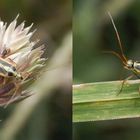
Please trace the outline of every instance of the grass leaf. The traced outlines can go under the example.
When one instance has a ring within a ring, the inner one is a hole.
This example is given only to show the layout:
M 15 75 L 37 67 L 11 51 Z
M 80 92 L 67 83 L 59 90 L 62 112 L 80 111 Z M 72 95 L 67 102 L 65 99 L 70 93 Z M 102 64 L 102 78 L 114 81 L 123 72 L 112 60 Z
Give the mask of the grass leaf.
M 73 88 L 73 122 L 84 122 L 91 121 L 106 120 L 124 118 L 140 117 L 140 96 L 139 92 L 140 80 L 129 80 L 124 86 L 124 87 L 121 93 L 117 96 L 117 94 L 119 91 L 122 83 L 121 81 L 105 82 L 92 83 L 86 84 L 74 85 Z

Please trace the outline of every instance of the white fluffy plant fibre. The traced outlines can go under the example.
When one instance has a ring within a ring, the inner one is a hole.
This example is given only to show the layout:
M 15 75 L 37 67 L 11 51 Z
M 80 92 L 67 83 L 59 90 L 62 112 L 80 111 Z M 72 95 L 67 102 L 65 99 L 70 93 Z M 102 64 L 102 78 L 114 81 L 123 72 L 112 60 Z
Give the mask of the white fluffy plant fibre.
M 30 30 L 33 25 L 32 23 L 29 27 L 25 27 L 25 22 L 23 22 L 19 25 L 17 27 L 17 21 L 19 14 L 7 27 L 7 23 L 0 21 L 0 58 L 1 58 L 7 61 L 12 65 L 13 64 L 15 67 L 17 72 L 21 74 L 22 78 L 22 80 L 17 80 L 14 76 L 12 77 L 4 77 L 0 75 L 0 105 L 6 105 L 13 102 L 23 99 L 31 95 L 32 91 L 27 90 L 27 88 L 31 83 L 35 81 L 36 78 L 39 74 L 46 61 L 46 59 L 41 57 L 44 52 L 44 45 L 38 46 L 40 47 L 34 48 L 34 46 L 39 42 L 37 41 L 31 41 L 31 38 L 35 31 L 31 32 L 30 31 Z M 10 63 L 11 60 L 12 63 Z M 0 63 L 1 65 L 1 60 Z

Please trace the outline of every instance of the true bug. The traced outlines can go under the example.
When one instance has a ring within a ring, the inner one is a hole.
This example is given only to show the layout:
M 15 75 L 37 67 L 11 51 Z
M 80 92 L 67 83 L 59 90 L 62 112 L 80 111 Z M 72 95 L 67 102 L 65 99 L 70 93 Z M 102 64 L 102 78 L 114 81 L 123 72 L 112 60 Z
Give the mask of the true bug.
M 20 73 L 18 73 L 16 69 L 16 65 L 13 61 L 12 63 L 12 60 L 8 59 L 7 60 L 0 57 L 0 76 L 5 77 L 3 78 L 8 78 L 13 77 L 17 79 L 18 80 L 22 79 L 21 80 L 23 79 Z
M 110 18 L 114 28 L 117 38 L 119 45 L 119 49 L 120 47 L 121 54 L 118 53 L 114 51 L 104 51 L 107 53 L 111 53 L 118 57 L 122 62 L 125 69 L 130 70 L 132 73 L 133 74 L 124 80 L 123 81 L 121 88 L 118 94 L 122 91 L 123 86 L 126 81 L 130 79 L 135 75 L 136 77 L 140 79 L 140 75 L 139 77 L 140 71 L 140 61 L 134 61 L 130 59 L 127 59 L 125 55 L 124 54 L 122 45 L 120 37 L 117 29 L 114 22 L 112 17 L 109 11 L 108 14 Z M 139 89 L 139 94 L 140 92 L 140 87 Z
M 17 73 L 16 65 L 13 61 L 7 58 L 8 59 L 2 59 L 4 58 L 0 57 L 0 96 L 2 97 L 6 97 L 9 93 L 9 92 L 13 90 L 15 91 L 11 97 L 9 96 L 10 97 L 9 100 L 5 106 L 5 107 L 10 103 L 10 99 L 12 99 L 17 93 L 18 92 L 20 91 L 20 85 L 17 83 L 23 79 L 20 73 L 18 71 Z M 9 83 L 10 81 L 10 85 Z

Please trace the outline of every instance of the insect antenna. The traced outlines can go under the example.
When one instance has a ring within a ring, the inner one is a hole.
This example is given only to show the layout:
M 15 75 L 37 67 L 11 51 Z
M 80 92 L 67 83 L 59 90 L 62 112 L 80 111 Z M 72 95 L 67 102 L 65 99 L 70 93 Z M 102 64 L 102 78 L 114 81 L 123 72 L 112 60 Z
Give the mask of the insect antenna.
M 124 61 L 124 58 L 119 54 L 114 51 L 103 51 L 103 53 L 108 53 L 113 54 L 119 58 L 123 63 L 125 65 L 126 65 L 126 61 Z
M 120 37 L 117 29 L 114 22 L 112 17 L 110 13 L 111 12 L 107 12 L 110 18 L 114 28 L 117 38 L 119 45 L 119 47 L 121 51 L 121 57 L 122 55 L 121 60 L 123 59 L 123 62 L 127 63 L 127 60 L 124 54 L 122 45 Z M 113 54 L 115 54 L 114 52 Z M 118 54 L 117 53 L 117 55 L 118 55 Z M 119 56 L 120 56 L 120 55 L 119 54 Z

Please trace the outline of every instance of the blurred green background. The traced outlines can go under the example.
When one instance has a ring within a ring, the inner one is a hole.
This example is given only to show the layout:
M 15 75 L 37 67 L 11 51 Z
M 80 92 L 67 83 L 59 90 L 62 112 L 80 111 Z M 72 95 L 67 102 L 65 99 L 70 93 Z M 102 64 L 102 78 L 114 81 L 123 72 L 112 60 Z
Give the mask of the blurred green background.
M 110 54 L 103 54 L 102 51 L 113 50 L 119 52 L 119 48 L 114 29 L 108 16 L 106 11 L 110 11 L 113 17 L 115 23 L 119 32 L 124 48 L 125 55 L 129 58 L 136 60 L 140 60 L 140 20 L 139 16 L 140 10 L 140 1 L 134 0 L 123 0 L 125 1 L 117 0 L 108 0 L 104 1 L 100 0 L 75 0 L 74 3 L 73 31 L 73 38 L 74 42 L 73 49 L 73 72 L 74 84 L 95 82 L 106 81 L 118 80 L 126 78 L 130 73 L 126 70 L 123 71 L 123 66 L 120 60 L 114 56 Z M 107 140 L 121 140 L 125 139 L 129 140 L 133 139 L 137 140 L 140 139 L 140 133 L 139 135 L 140 125 L 140 119 L 130 119 L 107 121 L 98 122 L 78 123 L 73 124 L 73 134 L 75 140 L 83 140 L 87 139 L 89 140 L 93 139 L 102 140 L 102 139 Z
M 40 100 L 36 107 L 31 112 L 29 116 L 26 114 L 28 116 L 26 120 L 19 128 L 17 128 L 19 123 L 18 121 L 9 127 L 13 130 L 8 132 L 8 125 L 12 124 L 12 120 L 22 117 L 24 118 L 24 114 L 25 110 L 19 110 L 23 113 L 16 115 L 16 110 L 20 103 L 11 105 L 6 108 L 0 108 L 0 137 L 2 133 L 6 137 L 5 140 L 49 140 L 70 140 L 71 138 L 72 127 L 71 124 L 71 78 L 71 64 L 70 62 L 65 66 L 61 65 L 57 65 L 57 64 L 50 68 L 48 67 L 49 71 L 57 70 L 57 68 L 61 68 L 65 67 L 65 69 L 62 78 L 66 75 L 66 81 L 62 84 L 60 79 L 61 86 L 55 87 L 51 93 L 45 98 Z M 46 53 L 45 51 L 44 57 L 48 58 L 47 63 L 52 59 L 54 54 L 57 50 L 61 49 L 64 39 L 66 45 L 70 46 L 66 40 L 70 40 L 68 34 L 70 34 L 72 26 L 72 0 L 58 0 L 60 1 L 54 0 L 0 0 L 0 15 L 1 19 L 9 24 L 16 16 L 19 12 L 20 15 L 18 19 L 18 24 L 25 20 L 26 22 L 25 26 L 29 26 L 32 23 L 34 23 L 32 30 L 36 28 L 38 29 L 32 39 L 40 39 L 40 44 L 45 44 L 46 48 Z M 32 108 L 32 105 L 30 105 L 26 108 Z M 16 117 L 12 119 L 14 113 Z M 24 105 L 24 101 L 22 101 L 22 106 Z M 50 80 L 46 78 L 46 82 Z M 67 58 L 61 58 L 64 59 L 69 59 Z

